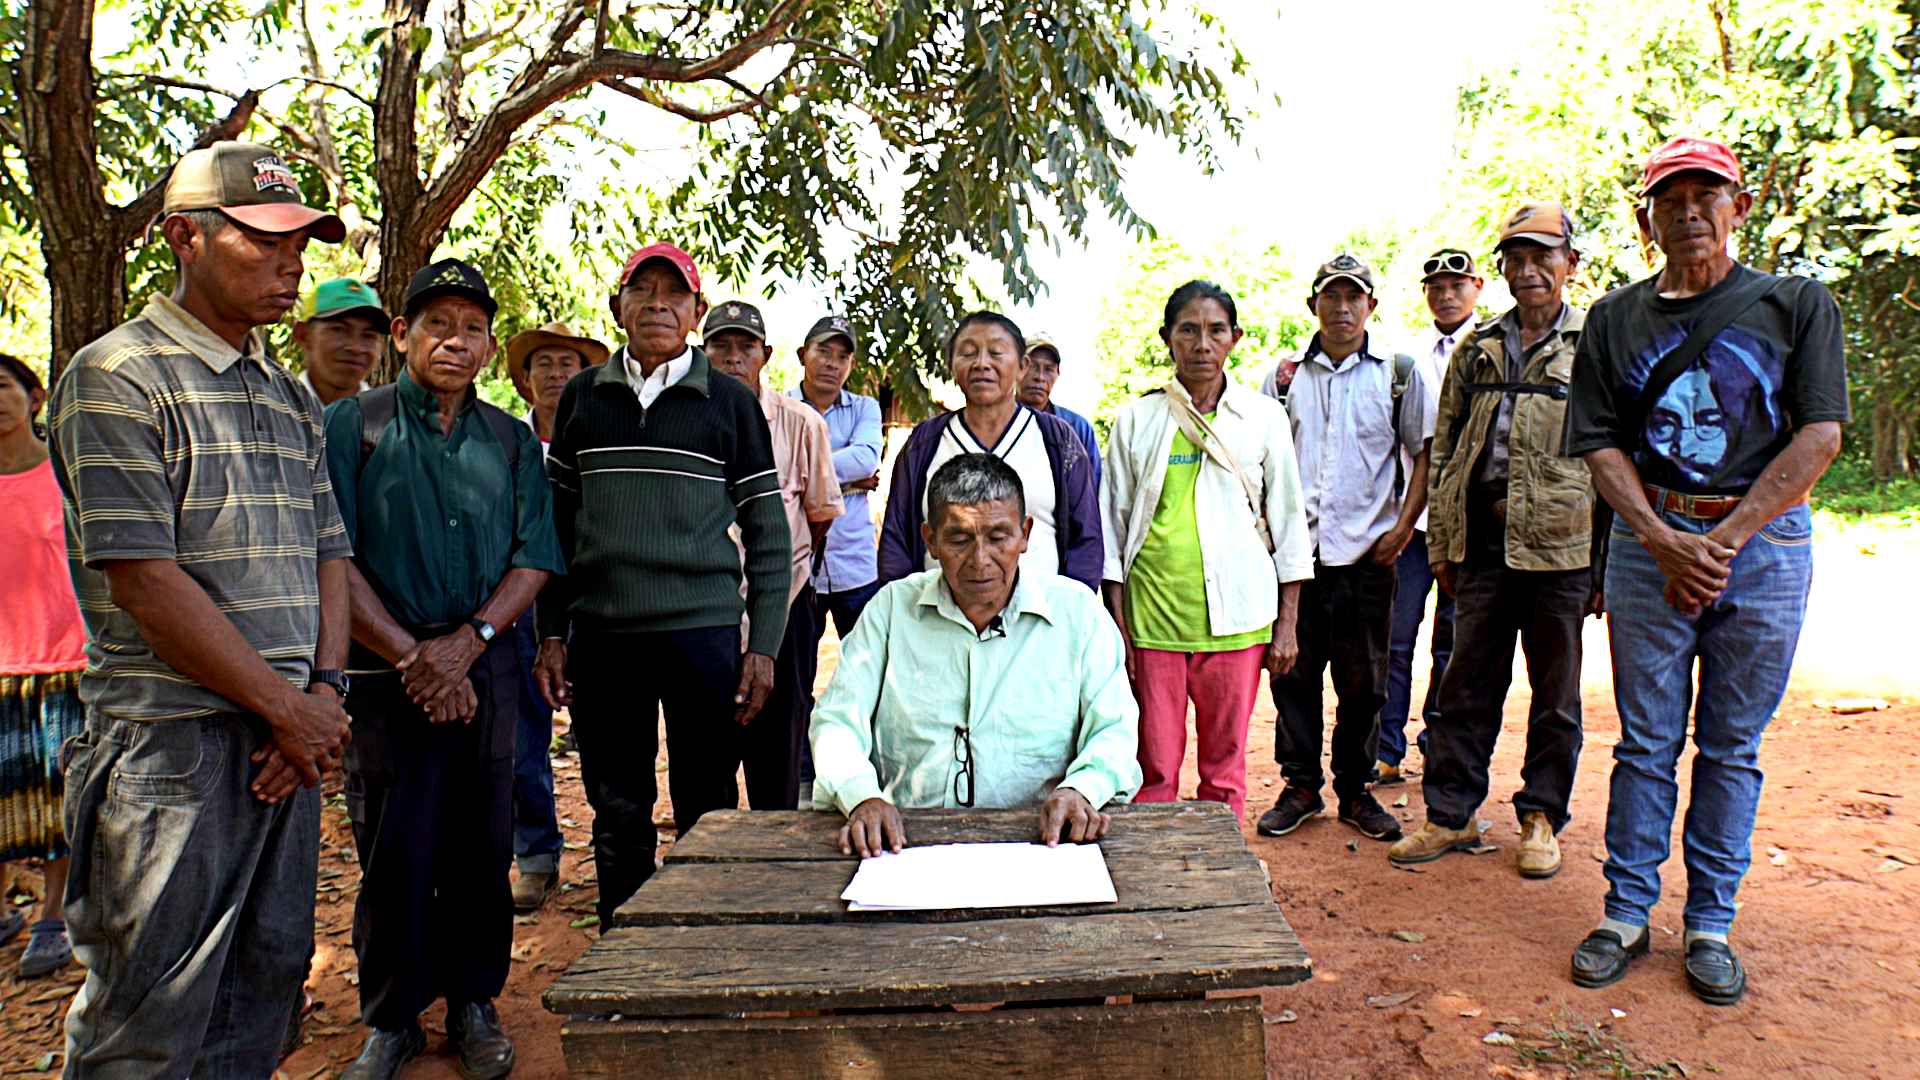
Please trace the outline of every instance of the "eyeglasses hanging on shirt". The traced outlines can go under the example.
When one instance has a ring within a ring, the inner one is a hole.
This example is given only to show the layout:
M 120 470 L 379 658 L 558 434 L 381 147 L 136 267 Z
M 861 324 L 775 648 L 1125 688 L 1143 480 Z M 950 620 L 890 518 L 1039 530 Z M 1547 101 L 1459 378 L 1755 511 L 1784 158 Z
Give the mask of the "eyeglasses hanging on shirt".
M 956 725 L 954 729 L 953 757 L 961 770 L 954 775 L 953 794 L 956 804 L 962 807 L 972 807 L 974 803 L 974 769 L 969 727 Z

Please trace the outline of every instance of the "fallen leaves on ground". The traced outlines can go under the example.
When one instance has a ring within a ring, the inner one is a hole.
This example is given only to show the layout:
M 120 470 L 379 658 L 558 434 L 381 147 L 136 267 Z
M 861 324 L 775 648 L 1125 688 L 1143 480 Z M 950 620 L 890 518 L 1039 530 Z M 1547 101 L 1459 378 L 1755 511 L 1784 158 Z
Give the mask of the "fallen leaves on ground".
M 1390 994 L 1367 996 L 1366 1001 L 1367 1005 L 1373 1008 L 1382 1009 L 1402 1005 L 1413 999 L 1419 991 L 1405 991 Z

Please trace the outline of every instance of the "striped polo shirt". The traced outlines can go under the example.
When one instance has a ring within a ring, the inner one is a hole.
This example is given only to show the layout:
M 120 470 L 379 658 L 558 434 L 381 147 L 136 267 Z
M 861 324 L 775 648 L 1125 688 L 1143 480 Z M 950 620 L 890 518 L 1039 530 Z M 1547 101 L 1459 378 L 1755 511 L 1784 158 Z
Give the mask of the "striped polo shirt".
M 351 554 L 329 483 L 318 404 L 266 350 L 264 335 L 256 329 L 238 351 L 170 299 L 156 294 L 141 314 L 77 352 L 52 394 L 50 451 L 66 500 L 69 558 L 89 637 L 81 698 L 107 714 L 131 720 L 167 720 L 240 710 L 236 704 L 176 671 L 156 656 L 130 617 L 112 603 L 100 566 L 111 559 L 174 560 L 274 669 L 304 689 L 312 666 L 319 622 L 317 564 Z

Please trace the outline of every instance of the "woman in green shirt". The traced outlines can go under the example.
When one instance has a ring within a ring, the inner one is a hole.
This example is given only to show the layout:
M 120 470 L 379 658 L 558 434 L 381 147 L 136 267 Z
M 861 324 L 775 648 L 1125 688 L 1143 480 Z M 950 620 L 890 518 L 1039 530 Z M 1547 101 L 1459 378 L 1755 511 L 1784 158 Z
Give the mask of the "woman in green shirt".
M 1279 403 L 1226 377 L 1227 360 L 1242 335 L 1231 294 L 1206 281 L 1183 285 L 1169 300 L 1161 334 L 1170 351 L 1176 376 L 1166 389 L 1146 395 L 1115 418 L 1102 487 L 1107 556 L 1102 590 L 1128 644 L 1128 665 L 1140 711 L 1140 760 L 1144 777 L 1136 802 L 1176 800 L 1190 700 L 1196 713 L 1200 799 L 1228 802 L 1238 816 L 1245 809 L 1245 740 L 1262 670 L 1287 671 L 1297 653 L 1293 629 L 1299 582 L 1312 574 L 1312 560 L 1287 415 Z

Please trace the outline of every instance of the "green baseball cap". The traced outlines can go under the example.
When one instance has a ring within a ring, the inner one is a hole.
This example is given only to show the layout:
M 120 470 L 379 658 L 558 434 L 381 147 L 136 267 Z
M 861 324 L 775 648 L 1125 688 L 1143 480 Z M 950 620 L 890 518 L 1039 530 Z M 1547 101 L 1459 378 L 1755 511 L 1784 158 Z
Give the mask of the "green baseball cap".
M 302 308 L 301 321 L 340 318 L 353 313 L 364 312 L 384 330 L 392 321 L 380 304 L 377 296 L 369 286 L 358 280 L 350 278 L 339 278 L 320 283 L 305 299 Z

